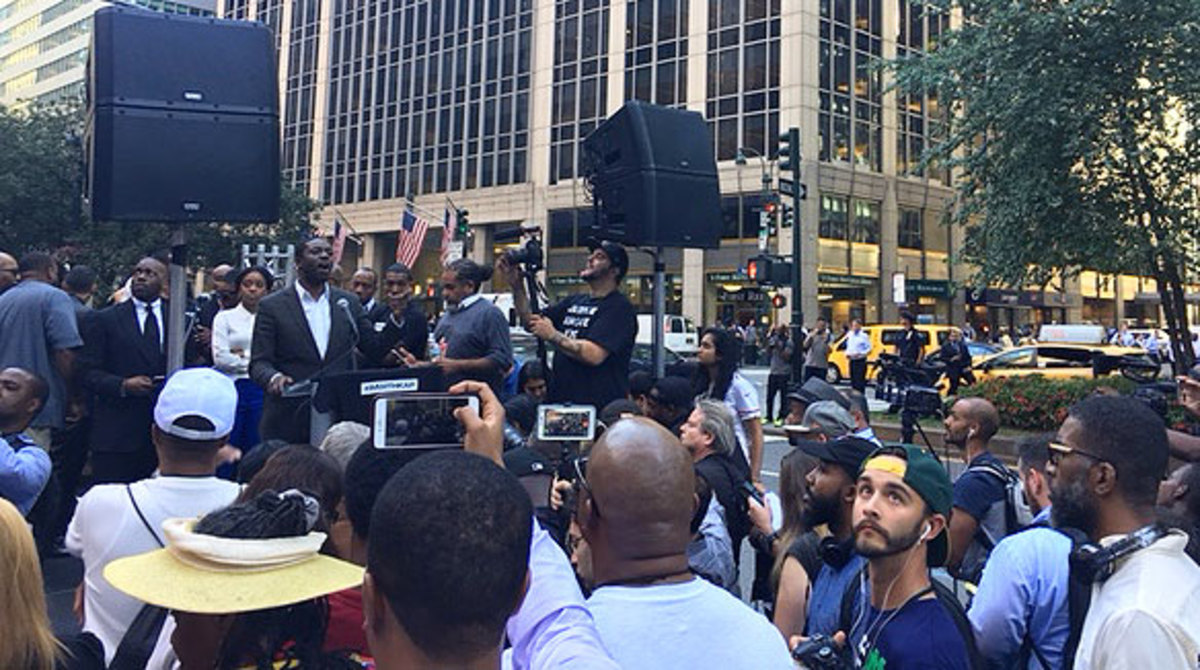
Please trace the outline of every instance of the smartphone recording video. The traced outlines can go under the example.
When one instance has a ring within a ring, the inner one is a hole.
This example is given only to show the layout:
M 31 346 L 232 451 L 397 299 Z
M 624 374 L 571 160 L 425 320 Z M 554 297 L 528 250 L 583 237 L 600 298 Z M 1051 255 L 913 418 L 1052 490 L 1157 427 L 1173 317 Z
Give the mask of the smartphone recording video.
M 454 409 L 467 405 L 478 411 L 479 401 L 477 396 L 464 394 L 428 393 L 405 393 L 378 397 L 374 404 L 373 443 L 376 449 L 417 449 L 462 448 L 464 435 L 462 424 L 454 417 Z
M 595 408 L 591 406 L 555 405 L 543 405 L 538 408 L 537 439 L 547 441 L 590 441 L 594 439 L 595 431 Z

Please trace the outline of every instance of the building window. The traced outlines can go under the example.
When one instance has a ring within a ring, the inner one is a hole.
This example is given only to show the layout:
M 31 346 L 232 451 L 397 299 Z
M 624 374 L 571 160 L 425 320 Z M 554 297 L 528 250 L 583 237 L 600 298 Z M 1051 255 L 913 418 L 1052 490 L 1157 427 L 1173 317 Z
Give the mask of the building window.
M 925 148 L 943 139 L 945 114 L 936 91 L 929 91 L 924 95 L 917 94 L 907 95 L 897 92 L 897 172 L 902 175 L 927 176 L 949 186 L 949 171 L 937 165 L 927 171 L 920 170 L 920 160 Z M 898 4 L 899 32 L 897 43 L 897 58 L 918 58 L 935 47 L 940 35 L 949 28 L 949 15 L 918 0 L 896 0 Z
M 627 4 L 625 75 L 625 100 L 635 99 L 667 106 L 683 106 L 686 102 L 688 0 L 630 0 Z
M 738 147 L 746 147 L 770 158 L 775 158 L 779 130 L 780 0 L 709 0 L 708 7 L 706 115 L 715 144 L 716 159 L 721 160 L 735 159 Z
M 334 204 L 521 183 L 527 181 L 533 22 L 532 0 L 491 0 L 466 3 L 438 0 L 416 3 L 353 3 L 346 0 L 333 0 L 333 19 L 330 34 L 330 80 L 322 198 Z
M 849 215 L 848 199 L 843 197 L 826 195 L 822 195 L 819 225 L 819 237 L 834 240 L 847 240 Z
M 880 214 L 880 203 L 862 200 L 853 200 L 854 212 L 854 222 L 851 241 L 866 244 L 879 244 L 880 228 L 881 223 Z
M 555 7 L 554 75 L 551 117 L 550 169 L 550 183 L 579 176 L 579 144 L 607 115 L 607 47 L 609 31 L 609 3 L 598 0 L 556 0 Z
M 882 170 L 881 73 L 877 66 L 882 54 L 882 0 L 820 0 L 819 83 L 819 105 L 820 160 L 846 162 L 877 172 Z
M 580 208 L 576 209 L 551 210 L 548 217 L 549 225 L 549 247 L 555 249 L 571 248 L 584 246 L 588 237 L 594 233 L 594 210 L 590 208 Z
M 921 211 L 912 209 L 899 209 L 899 233 L 898 246 L 902 248 L 917 249 L 923 249 L 924 244 L 923 235 L 923 224 Z

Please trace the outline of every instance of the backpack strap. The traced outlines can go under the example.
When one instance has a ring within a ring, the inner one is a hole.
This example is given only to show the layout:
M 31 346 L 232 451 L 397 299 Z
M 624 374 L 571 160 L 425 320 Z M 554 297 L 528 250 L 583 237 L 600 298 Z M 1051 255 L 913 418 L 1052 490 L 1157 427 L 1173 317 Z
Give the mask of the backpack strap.
M 930 581 L 932 589 L 939 602 L 950 616 L 963 641 L 968 657 L 970 667 L 974 670 L 984 670 L 986 666 L 985 662 L 976 645 L 973 629 L 964 609 L 956 595 L 943 583 L 931 577 Z
M 842 594 L 839 608 L 838 629 L 850 636 L 856 615 L 855 611 L 859 593 L 866 581 L 868 563 L 864 561 L 861 567 L 847 583 Z

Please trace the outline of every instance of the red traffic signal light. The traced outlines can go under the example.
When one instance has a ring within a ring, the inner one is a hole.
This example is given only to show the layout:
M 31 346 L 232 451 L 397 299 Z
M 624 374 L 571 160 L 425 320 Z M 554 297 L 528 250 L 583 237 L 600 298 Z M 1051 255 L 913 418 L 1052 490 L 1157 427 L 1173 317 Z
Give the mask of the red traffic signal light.
M 783 309 L 787 305 L 786 297 L 782 294 L 775 294 L 771 299 L 771 303 L 773 308 L 778 309 Z
M 748 259 L 747 263 L 746 274 L 750 280 L 756 280 L 759 278 L 760 274 L 759 258 L 754 258 Z

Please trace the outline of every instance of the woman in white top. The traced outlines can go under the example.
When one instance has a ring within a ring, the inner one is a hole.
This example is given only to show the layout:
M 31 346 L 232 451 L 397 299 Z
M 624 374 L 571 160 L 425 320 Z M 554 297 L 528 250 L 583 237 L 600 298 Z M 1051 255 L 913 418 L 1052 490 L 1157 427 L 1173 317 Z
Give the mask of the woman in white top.
M 724 400 L 738 419 L 734 427 L 744 461 L 741 467 L 748 465 L 748 472 L 752 481 L 758 482 L 763 450 L 763 433 L 759 420 L 761 413 L 757 391 L 749 381 L 737 372 L 740 348 L 738 339 L 732 331 L 718 328 L 708 328 L 702 335 L 697 356 L 699 366 L 693 379 L 693 387 L 700 396 Z
M 255 317 L 259 303 L 273 285 L 273 276 L 264 268 L 255 266 L 243 269 L 236 277 L 235 284 L 238 290 L 239 302 L 234 308 L 220 311 L 215 316 L 212 328 L 212 349 L 214 368 L 234 379 L 238 395 L 238 407 L 233 429 L 228 442 L 243 453 L 235 455 L 235 460 L 260 442 L 258 428 L 262 410 L 263 390 L 249 378 L 248 372 Z M 222 466 L 218 474 L 232 475 L 232 467 Z

